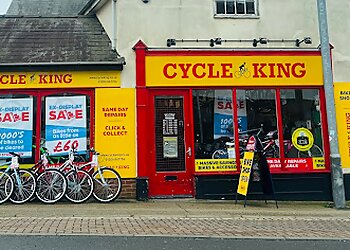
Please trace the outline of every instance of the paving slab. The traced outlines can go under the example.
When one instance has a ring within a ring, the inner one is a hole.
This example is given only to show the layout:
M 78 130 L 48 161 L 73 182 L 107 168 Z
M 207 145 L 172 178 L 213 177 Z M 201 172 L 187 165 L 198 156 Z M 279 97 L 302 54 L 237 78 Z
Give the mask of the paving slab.
M 350 209 L 340 210 L 329 208 L 327 202 L 279 202 L 278 210 L 273 201 L 266 204 L 262 201 L 250 201 L 245 209 L 242 202 L 236 204 L 232 201 L 221 201 L 182 199 L 152 200 L 145 202 L 130 200 L 120 200 L 107 204 L 102 204 L 91 201 L 83 204 L 73 204 L 66 202 L 62 202 L 52 205 L 47 205 L 35 202 L 19 205 L 7 203 L 0 206 L 0 234 L 5 235 L 103 235 L 126 236 L 163 236 L 253 238 L 291 239 L 318 239 L 345 240 L 350 239 Z

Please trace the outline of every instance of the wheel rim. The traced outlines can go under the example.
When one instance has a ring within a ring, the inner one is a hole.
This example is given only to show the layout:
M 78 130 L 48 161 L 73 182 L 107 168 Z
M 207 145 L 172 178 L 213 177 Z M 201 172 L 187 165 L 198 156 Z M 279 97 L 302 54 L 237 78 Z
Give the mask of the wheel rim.
M 78 172 L 74 172 L 74 171 L 67 174 L 66 179 L 67 177 L 67 187 L 66 198 L 73 202 L 77 203 L 82 202 L 88 199 L 91 195 L 93 191 L 93 182 L 91 177 L 84 171 L 79 170 Z
M 43 202 L 45 203 L 49 203 L 56 202 L 62 198 L 65 193 L 66 187 L 66 181 L 64 175 L 57 171 L 47 170 L 45 171 L 39 175 L 37 183 L 38 188 L 36 193 L 38 198 Z
M 6 173 L 2 174 L 4 173 L 0 172 L 0 175 L 2 175 L 2 177 L 0 180 L 0 203 L 2 203 L 9 199 L 13 191 L 13 181 L 10 176 Z
M 108 169 L 101 169 L 101 174 L 102 172 L 103 179 L 102 179 L 100 174 L 98 171 L 94 173 L 93 177 L 94 181 L 94 190 L 93 194 L 96 199 L 103 202 L 106 202 L 114 200 L 120 194 L 121 188 L 121 180 L 119 176 L 115 172 Z
M 20 180 L 22 185 L 20 187 L 18 184 L 16 180 L 15 173 L 12 173 L 11 176 L 15 181 L 14 182 L 14 190 L 10 198 L 11 202 L 18 203 L 23 203 L 27 201 L 34 195 L 36 187 L 36 182 L 34 176 L 29 171 L 25 170 L 19 170 L 18 172 Z

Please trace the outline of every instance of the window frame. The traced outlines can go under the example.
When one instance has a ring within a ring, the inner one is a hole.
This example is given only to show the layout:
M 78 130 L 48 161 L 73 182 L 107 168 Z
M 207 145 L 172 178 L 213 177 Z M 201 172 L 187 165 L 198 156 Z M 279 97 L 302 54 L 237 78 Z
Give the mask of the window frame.
M 237 9 L 237 1 L 242 1 L 244 4 L 244 9 L 246 12 L 246 6 L 247 0 L 215 0 L 213 1 L 214 11 L 214 18 L 236 18 L 241 19 L 239 18 L 246 19 L 256 19 L 260 18 L 259 11 L 259 0 L 252 0 L 254 3 L 254 14 L 246 14 L 248 13 L 242 14 L 226 14 L 227 10 L 226 9 L 226 4 L 228 1 L 232 1 L 234 3 L 235 9 L 235 13 Z M 225 4 L 224 9 L 225 7 L 225 12 L 223 15 L 222 13 L 218 14 L 217 11 L 217 2 L 219 1 L 223 1 Z

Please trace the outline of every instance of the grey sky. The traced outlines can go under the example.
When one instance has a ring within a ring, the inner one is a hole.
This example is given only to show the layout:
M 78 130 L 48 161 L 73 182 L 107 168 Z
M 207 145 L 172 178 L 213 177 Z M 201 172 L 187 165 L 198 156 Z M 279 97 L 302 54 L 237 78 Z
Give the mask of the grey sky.
M 3 14 L 5 14 L 9 6 L 12 1 L 13 0 L 0 0 L 0 15 Z

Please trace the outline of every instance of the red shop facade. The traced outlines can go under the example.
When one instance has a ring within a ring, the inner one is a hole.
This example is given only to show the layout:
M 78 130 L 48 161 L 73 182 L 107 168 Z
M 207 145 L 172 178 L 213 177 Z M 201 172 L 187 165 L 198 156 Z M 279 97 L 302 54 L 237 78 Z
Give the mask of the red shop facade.
M 317 50 L 247 50 L 151 49 L 140 40 L 134 47 L 136 55 L 137 121 L 138 162 L 137 195 L 139 199 L 156 198 L 192 197 L 199 199 L 231 199 L 235 197 L 239 178 L 241 160 L 248 136 L 255 134 L 261 139 L 267 158 L 275 187 L 276 195 L 279 200 L 332 200 L 327 123 L 323 82 L 321 53 Z M 250 199 L 262 199 L 260 185 L 253 183 L 250 187 Z

